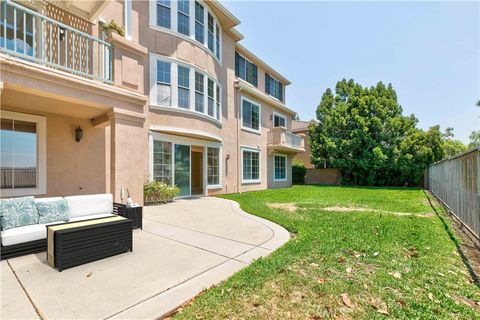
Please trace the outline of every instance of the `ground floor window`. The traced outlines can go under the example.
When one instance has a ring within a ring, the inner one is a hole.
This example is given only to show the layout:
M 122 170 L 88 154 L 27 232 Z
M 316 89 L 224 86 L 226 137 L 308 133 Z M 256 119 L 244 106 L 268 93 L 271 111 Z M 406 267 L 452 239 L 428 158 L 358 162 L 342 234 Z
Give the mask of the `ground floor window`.
M 153 176 L 154 180 L 163 182 L 170 185 L 173 181 L 172 180 L 172 143 L 168 142 L 160 141 L 155 140 L 153 146 Z
M 286 181 L 287 177 L 286 176 L 286 171 L 287 157 L 284 155 L 275 155 L 274 158 L 274 180 L 277 181 Z
M 219 148 L 215 148 L 209 147 L 207 149 L 207 167 L 208 185 L 219 185 L 220 183 L 220 169 Z
M 44 193 L 46 185 L 45 176 L 45 168 L 46 122 L 44 117 L 6 111 L 1 112 L 0 133 L 0 147 L 1 153 L 0 182 L 2 194 L 8 196 L 35 194 Z
M 250 182 L 260 182 L 260 150 L 248 149 L 242 149 L 242 176 L 243 180 L 242 181 L 247 183 Z

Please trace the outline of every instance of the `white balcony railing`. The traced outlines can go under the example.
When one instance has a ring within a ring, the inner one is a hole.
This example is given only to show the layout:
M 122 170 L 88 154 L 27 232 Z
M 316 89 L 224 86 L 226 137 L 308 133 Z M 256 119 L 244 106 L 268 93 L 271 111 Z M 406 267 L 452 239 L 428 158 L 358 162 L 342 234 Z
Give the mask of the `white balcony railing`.
M 283 151 L 299 152 L 304 151 L 304 137 L 296 135 L 290 132 L 285 128 L 281 127 L 275 127 L 268 133 L 267 142 L 270 149 L 273 149 Z
M 113 49 L 111 44 L 72 27 L 40 14 L 19 4 L 9 0 L 2 0 L 0 7 L 0 52 L 71 73 L 84 77 L 112 84 L 112 67 Z

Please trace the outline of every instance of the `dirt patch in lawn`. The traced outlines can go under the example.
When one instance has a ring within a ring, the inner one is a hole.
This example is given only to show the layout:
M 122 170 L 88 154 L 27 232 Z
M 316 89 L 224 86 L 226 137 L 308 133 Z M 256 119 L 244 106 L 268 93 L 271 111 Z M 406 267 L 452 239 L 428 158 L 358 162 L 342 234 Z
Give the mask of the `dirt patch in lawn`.
M 290 212 L 294 212 L 298 209 L 295 203 L 268 203 L 267 206 L 273 209 L 279 209 L 284 210 Z
M 432 217 L 435 215 L 432 213 L 423 213 L 417 214 L 405 212 L 397 212 L 381 210 L 365 208 L 357 207 L 343 207 L 333 206 L 335 207 L 330 207 L 322 208 L 322 210 L 332 212 L 371 212 L 380 213 L 391 214 L 399 216 L 406 216 L 427 217 Z

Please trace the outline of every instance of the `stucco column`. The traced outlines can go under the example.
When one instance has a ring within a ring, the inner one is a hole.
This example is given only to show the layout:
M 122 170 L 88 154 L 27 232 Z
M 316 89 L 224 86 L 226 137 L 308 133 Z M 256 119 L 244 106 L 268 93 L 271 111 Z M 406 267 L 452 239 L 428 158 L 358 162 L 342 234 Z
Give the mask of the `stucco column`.
M 144 126 L 145 117 L 138 117 L 121 113 L 113 112 L 109 114 L 110 119 L 111 137 L 111 166 L 110 170 L 111 186 L 111 192 L 116 202 L 120 202 L 120 192 L 121 186 L 128 189 L 132 198 L 136 203 L 143 204 L 143 184 L 146 178 L 146 174 L 148 165 L 148 134 Z

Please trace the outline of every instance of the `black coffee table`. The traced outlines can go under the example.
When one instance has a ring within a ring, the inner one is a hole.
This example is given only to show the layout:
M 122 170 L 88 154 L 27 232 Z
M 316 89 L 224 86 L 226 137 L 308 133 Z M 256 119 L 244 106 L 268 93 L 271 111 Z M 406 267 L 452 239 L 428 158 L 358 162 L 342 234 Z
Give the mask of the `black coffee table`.
M 65 269 L 133 250 L 132 221 L 128 219 L 118 216 L 86 220 L 59 224 L 47 226 L 47 261 L 49 265 L 61 271 Z

